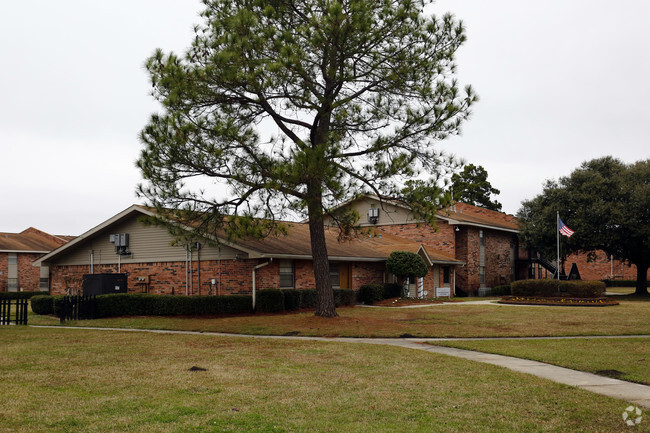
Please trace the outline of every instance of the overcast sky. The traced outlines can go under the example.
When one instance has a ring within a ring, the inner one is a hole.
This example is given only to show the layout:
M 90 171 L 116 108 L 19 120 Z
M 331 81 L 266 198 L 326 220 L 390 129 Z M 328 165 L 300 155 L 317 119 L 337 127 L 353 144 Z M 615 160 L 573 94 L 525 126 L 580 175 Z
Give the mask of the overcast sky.
M 141 176 L 134 164 L 142 148 L 137 135 L 157 107 L 149 94 L 150 86 L 143 64 L 156 47 L 181 53 L 190 44 L 201 7 L 199 0 L 58 0 L 33 0 L 28 2 L 8 1 L 0 3 L 0 178 L 2 194 L 0 201 L 0 232 L 19 232 L 30 226 L 55 234 L 79 235 L 138 201 L 134 193 Z M 441 148 L 487 170 L 491 184 L 502 191 L 498 199 L 506 212 L 516 213 L 522 201 L 540 193 L 544 180 L 567 175 L 583 161 L 609 154 L 628 162 L 649 158 L 650 92 L 650 2 L 639 0 L 621 0 L 615 3 L 596 0 L 551 0 L 540 4 L 518 0 L 439 0 L 434 7 L 436 13 L 451 11 L 466 24 L 468 40 L 458 57 L 460 83 L 473 85 L 481 99 L 461 135 L 440 143 Z

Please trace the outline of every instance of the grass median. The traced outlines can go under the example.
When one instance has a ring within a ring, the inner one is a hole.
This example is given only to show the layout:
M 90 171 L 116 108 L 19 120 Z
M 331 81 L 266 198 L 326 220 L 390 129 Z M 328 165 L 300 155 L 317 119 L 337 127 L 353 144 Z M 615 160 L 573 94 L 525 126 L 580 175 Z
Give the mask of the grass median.
M 590 339 L 553 340 L 505 340 L 461 341 L 432 343 L 438 345 L 498 354 L 539 361 L 559 366 L 629 381 L 650 385 L 650 338 L 600 339 Z
M 397 431 L 430 432 L 568 432 L 623 431 L 621 414 L 627 405 L 621 401 L 492 366 L 408 349 L 344 343 L 260 340 L 194 335 L 169 335 L 131 332 L 9 327 L 0 330 L 0 378 L 2 382 L 0 424 L 6 432 L 212 432 L 235 431 L 260 432 L 390 432 Z M 635 431 L 650 431 L 650 424 L 641 424 Z

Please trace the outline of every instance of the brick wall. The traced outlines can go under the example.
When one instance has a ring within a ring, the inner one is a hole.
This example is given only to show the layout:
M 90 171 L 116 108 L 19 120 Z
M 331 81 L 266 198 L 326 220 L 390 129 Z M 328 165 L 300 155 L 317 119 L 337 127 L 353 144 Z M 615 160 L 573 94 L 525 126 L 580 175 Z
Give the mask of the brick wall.
M 612 272 L 612 264 L 606 254 L 602 251 L 597 251 L 595 261 L 589 261 L 587 253 L 570 255 L 566 258 L 565 265 L 565 272 L 569 272 L 571 268 L 572 262 L 577 264 L 582 280 L 596 280 L 609 279 Z M 632 280 L 636 280 L 637 276 L 637 270 L 635 265 L 629 266 L 623 262 L 614 259 L 613 264 L 613 273 L 616 279 Z
M 166 262 L 164 263 L 147 263 L 125 264 L 121 265 L 121 272 L 128 274 L 128 291 L 132 293 L 143 292 L 146 286 L 139 284 L 138 277 L 149 277 L 148 292 L 156 294 L 186 294 L 185 283 L 186 279 L 185 262 Z M 201 261 L 201 295 L 208 295 L 212 287 L 211 280 L 216 279 L 215 293 L 219 291 L 219 283 L 222 295 L 237 294 L 250 294 L 252 290 L 252 271 L 256 265 L 266 263 L 267 260 L 250 259 L 252 260 L 221 260 L 221 273 L 219 273 L 219 261 Z M 66 294 L 68 286 L 81 292 L 83 274 L 89 273 L 89 265 L 59 266 L 53 265 L 50 269 L 52 276 L 52 294 Z M 373 262 L 356 262 L 351 264 L 352 289 L 357 290 L 364 284 L 383 284 L 385 264 Z M 256 271 L 256 288 L 259 290 L 267 288 L 276 288 L 280 287 L 279 260 L 275 260 Z M 295 289 L 315 289 L 315 280 L 311 261 L 297 259 L 294 263 L 295 275 Z M 197 263 L 193 262 L 193 294 L 199 294 L 198 268 Z M 95 267 L 95 273 L 114 273 L 118 271 L 117 266 L 104 265 Z
M 7 282 L 8 274 L 8 253 L 0 253 L 0 292 L 8 291 L 8 280 Z
M 18 265 L 18 290 L 27 291 L 40 291 L 40 267 L 31 266 L 33 262 L 43 255 L 41 254 L 36 254 L 18 253 L 17 257 Z
M 509 284 L 511 277 L 511 261 L 510 256 L 512 235 L 508 233 L 489 230 L 483 230 L 486 237 L 486 287 L 492 287 L 504 284 Z
M 32 266 L 32 263 L 43 254 L 17 253 L 17 267 L 18 291 L 39 291 L 40 283 L 40 268 Z M 8 291 L 8 261 L 9 253 L 0 253 L 0 291 Z
M 410 224 L 384 225 L 376 228 L 390 234 L 421 243 L 453 256 L 456 255 L 454 237 L 454 227 L 444 221 L 437 220 L 437 229 L 425 223 L 419 224 L 414 223 Z
M 186 294 L 186 281 L 185 262 L 144 263 L 122 264 L 120 271 L 128 274 L 127 284 L 130 293 L 141 292 L 145 291 L 145 286 L 140 284 L 138 277 L 149 277 L 149 283 L 148 292 L 156 294 Z M 252 271 L 254 266 L 258 264 L 258 260 L 222 260 L 220 264 L 216 261 L 202 261 L 200 265 L 200 294 L 208 295 L 212 287 L 211 279 L 216 279 L 215 291 L 220 290 L 222 295 L 235 294 L 250 294 L 252 289 Z M 52 277 L 52 294 L 65 294 L 67 286 L 79 290 L 82 286 L 82 275 L 89 273 L 89 265 L 59 266 L 53 265 L 50 269 Z M 198 264 L 194 261 L 192 276 L 192 294 L 199 294 L 199 283 Z M 114 273 L 118 272 L 117 266 L 103 265 L 94 267 L 95 273 Z

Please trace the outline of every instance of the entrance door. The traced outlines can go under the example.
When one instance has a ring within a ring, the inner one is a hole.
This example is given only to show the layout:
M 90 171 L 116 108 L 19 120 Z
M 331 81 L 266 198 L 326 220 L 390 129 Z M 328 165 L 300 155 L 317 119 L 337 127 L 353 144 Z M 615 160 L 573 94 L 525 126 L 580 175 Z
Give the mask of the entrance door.
M 347 289 L 351 288 L 351 271 L 349 263 L 339 263 L 339 287 L 342 289 Z

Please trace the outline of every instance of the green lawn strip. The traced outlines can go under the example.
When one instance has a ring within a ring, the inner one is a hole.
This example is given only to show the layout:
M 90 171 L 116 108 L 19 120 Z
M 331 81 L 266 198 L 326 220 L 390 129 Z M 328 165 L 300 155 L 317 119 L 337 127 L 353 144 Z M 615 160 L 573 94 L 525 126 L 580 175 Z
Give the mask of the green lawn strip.
M 438 342 L 432 344 L 498 354 L 539 361 L 568 368 L 650 385 L 650 338 L 600 339 L 586 339 L 550 340 L 497 340 Z
M 67 326 L 89 326 L 127 328 L 222 332 L 248 334 L 362 337 L 399 337 L 405 335 L 420 337 L 505 337 L 530 336 L 622 335 L 650 334 L 650 302 L 646 300 L 621 300 L 619 306 L 603 307 L 557 307 L 490 305 L 442 305 L 420 308 L 374 308 L 354 307 L 338 308 L 339 318 L 325 319 L 314 316 L 313 311 L 283 314 L 264 314 L 224 317 L 124 317 L 72 322 L 66 322 Z M 28 323 L 56 325 L 60 322 L 56 318 L 36 316 L 31 314 Z
M 209 432 L 239 431 L 256 432 L 400 432 L 583 432 L 624 430 L 621 415 L 628 403 L 493 366 L 409 349 L 340 343 L 258 340 L 195 335 L 175 335 L 18 327 L 6 327 L 0 331 L 0 381 L 4 386 L 0 398 L 0 430 L 16 432 Z M 634 428 L 639 432 L 650 432 L 650 422 Z M 206 370 L 190 371 L 195 366 Z

